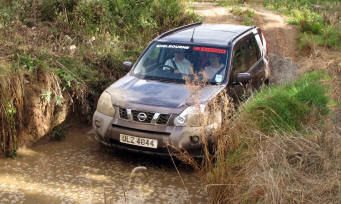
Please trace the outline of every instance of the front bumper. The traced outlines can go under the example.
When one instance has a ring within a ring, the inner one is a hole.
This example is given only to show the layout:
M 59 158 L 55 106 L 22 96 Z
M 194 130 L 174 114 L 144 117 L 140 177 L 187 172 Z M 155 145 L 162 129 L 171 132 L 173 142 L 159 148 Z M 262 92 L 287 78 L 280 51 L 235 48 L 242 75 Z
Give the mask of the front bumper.
M 194 136 L 198 136 L 202 135 L 203 129 L 202 127 L 183 127 L 160 125 L 142 123 L 120 119 L 117 117 L 113 118 L 96 111 L 93 116 L 93 127 L 96 133 L 96 139 L 104 145 L 135 152 L 140 152 L 148 154 L 165 156 L 169 156 L 168 150 L 173 152 L 177 149 L 185 150 L 194 157 L 200 157 L 203 155 L 202 150 L 202 145 L 201 140 L 197 143 L 192 142 L 191 137 Z M 120 134 L 124 134 L 139 137 L 154 139 L 158 140 L 158 147 L 155 149 L 126 144 L 120 142 Z

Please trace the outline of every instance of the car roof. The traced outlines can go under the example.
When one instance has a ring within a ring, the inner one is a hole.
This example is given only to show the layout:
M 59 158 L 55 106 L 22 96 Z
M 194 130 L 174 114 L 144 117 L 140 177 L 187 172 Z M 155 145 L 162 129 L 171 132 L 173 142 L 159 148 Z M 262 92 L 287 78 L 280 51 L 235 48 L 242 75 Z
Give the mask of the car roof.
M 228 43 L 232 41 L 232 40 L 250 29 L 254 28 L 254 26 L 249 26 L 226 24 L 204 24 L 198 23 L 194 24 L 172 30 L 161 35 L 156 39 L 159 42 L 173 43 L 190 44 L 203 45 L 208 46 L 227 47 Z M 193 42 L 191 40 L 193 34 Z

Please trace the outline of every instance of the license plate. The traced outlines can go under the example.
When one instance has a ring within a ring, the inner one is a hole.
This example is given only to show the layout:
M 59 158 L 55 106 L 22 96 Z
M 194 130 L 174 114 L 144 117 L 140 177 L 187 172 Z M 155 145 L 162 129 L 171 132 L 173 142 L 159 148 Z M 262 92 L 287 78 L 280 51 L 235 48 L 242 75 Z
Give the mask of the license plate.
M 141 137 L 129 136 L 131 135 L 120 134 L 120 142 L 122 143 L 134 145 L 139 146 L 145 147 L 152 148 L 156 149 L 158 141 L 154 139 L 145 138 Z

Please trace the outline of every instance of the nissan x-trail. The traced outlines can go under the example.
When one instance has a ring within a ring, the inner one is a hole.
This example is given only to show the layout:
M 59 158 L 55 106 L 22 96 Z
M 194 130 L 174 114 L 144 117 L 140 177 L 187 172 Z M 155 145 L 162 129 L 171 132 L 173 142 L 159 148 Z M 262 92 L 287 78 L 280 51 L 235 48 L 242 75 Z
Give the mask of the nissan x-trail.
M 203 128 L 208 130 L 220 127 L 222 115 L 206 112 L 206 116 L 214 118 L 203 124 L 200 120 L 208 105 L 219 94 L 223 92 L 229 93 L 237 86 L 244 84 L 251 84 L 254 88 L 269 80 L 269 62 L 268 62 L 266 41 L 260 29 L 256 27 L 222 24 L 206 24 L 196 23 L 174 29 L 163 34 L 154 39 L 134 63 L 124 61 L 123 66 L 130 71 L 125 76 L 114 83 L 103 92 L 99 99 L 96 111 L 93 116 L 93 127 L 96 133 L 96 139 L 101 143 L 108 146 L 131 151 L 162 155 L 168 155 L 169 146 L 187 151 L 194 156 L 199 156 L 203 153 L 200 135 Z

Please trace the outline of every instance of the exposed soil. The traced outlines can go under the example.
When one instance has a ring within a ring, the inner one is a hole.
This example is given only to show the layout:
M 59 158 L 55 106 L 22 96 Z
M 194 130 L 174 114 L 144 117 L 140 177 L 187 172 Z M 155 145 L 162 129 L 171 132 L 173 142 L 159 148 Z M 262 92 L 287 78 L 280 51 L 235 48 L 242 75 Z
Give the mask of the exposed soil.
M 0 203 L 104 203 L 105 199 L 107 203 L 207 203 L 206 195 L 203 189 L 205 188 L 192 170 L 180 164 L 179 170 L 189 192 L 186 191 L 177 172 L 169 159 L 163 159 L 124 152 L 108 153 L 102 149 L 88 132 L 92 129 L 84 125 L 74 125 L 67 131 L 66 140 L 59 142 L 41 142 L 31 148 L 19 149 L 19 156 L 15 159 L 0 158 Z M 311 70 L 323 66 L 336 66 L 336 75 L 341 73 L 341 64 L 339 52 L 325 51 L 321 52 L 317 51 L 304 57 L 300 57 L 296 43 L 298 32 L 297 27 L 285 23 L 285 17 L 261 7 L 252 7 L 256 13 L 255 24 L 263 29 L 269 43 L 272 62 L 272 72 L 276 73 L 273 81 L 278 82 L 283 79 L 288 81 L 304 71 Z M 235 23 L 240 24 L 241 20 L 231 14 L 229 9 L 217 6 L 211 3 L 193 3 L 192 5 L 197 13 L 202 16 L 205 23 Z M 43 111 L 45 106 L 41 105 L 35 110 L 40 119 L 33 115 L 32 120 L 38 120 L 44 129 L 44 122 L 46 118 Z M 131 172 L 138 166 L 136 173 L 131 176 Z M 45 125 L 51 124 L 47 120 Z
M 50 132 L 55 125 L 60 125 L 66 118 L 69 113 L 71 97 L 66 94 L 62 94 L 61 88 L 60 88 L 55 75 L 51 73 L 42 73 L 38 75 L 37 80 L 30 79 L 26 77 L 24 83 L 25 89 L 24 105 L 25 113 L 23 117 L 24 128 L 20 130 L 19 136 L 20 140 L 18 144 L 26 146 L 30 146 L 36 142 Z M 57 105 L 54 100 L 57 95 L 63 97 L 63 103 Z
M 270 81 L 272 84 L 281 83 L 285 83 L 297 78 L 298 67 L 297 64 L 292 61 L 289 60 L 284 58 L 277 54 L 271 53 L 269 55 L 270 60 L 271 72 Z

